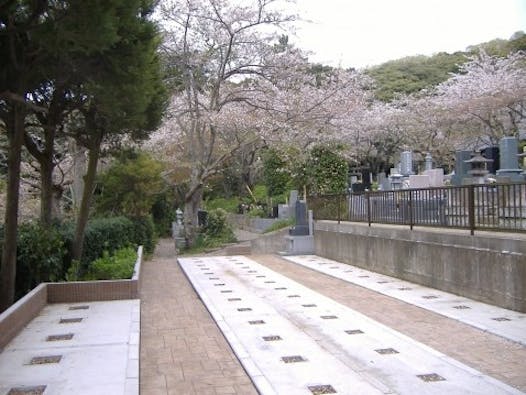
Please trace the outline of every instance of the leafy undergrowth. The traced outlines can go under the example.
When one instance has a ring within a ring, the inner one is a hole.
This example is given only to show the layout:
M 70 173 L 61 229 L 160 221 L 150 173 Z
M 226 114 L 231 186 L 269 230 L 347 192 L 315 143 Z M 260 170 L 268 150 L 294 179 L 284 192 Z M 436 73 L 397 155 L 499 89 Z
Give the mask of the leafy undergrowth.
M 103 257 L 95 260 L 90 264 L 87 274 L 82 278 L 85 280 L 99 280 L 122 279 L 128 279 L 132 277 L 135 263 L 137 259 L 137 253 L 133 248 L 129 247 L 127 248 L 119 249 L 112 255 L 105 251 Z

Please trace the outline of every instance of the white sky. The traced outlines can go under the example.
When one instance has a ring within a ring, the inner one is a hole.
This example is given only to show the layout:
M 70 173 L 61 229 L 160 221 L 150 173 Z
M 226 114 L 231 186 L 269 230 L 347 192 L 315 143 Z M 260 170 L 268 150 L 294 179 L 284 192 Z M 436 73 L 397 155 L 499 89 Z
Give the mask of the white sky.
M 309 60 L 335 66 L 360 68 L 407 56 L 423 54 L 428 55 L 439 52 L 452 52 L 465 50 L 468 46 L 498 38 L 509 39 L 514 32 L 521 30 L 526 31 L 526 0 L 297 0 L 296 11 L 303 20 L 312 22 L 298 22 L 295 37 L 291 35 L 290 40 L 294 45 L 313 52 Z

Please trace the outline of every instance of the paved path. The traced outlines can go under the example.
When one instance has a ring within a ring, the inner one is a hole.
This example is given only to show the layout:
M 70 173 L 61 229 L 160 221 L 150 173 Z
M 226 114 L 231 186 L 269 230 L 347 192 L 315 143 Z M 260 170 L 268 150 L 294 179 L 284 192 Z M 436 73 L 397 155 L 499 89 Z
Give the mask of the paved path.
M 256 394 L 254 387 L 215 323 L 180 269 L 176 261 L 172 241 L 162 240 L 159 244 L 153 259 L 145 262 L 141 270 L 141 313 L 140 390 L 143 395 L 188 394 Z

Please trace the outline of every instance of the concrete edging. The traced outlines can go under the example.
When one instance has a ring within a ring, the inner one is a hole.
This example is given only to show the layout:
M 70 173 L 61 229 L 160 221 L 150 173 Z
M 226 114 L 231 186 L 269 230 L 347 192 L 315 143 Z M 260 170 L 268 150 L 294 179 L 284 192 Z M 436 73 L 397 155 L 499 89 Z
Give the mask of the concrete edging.
M 46 304 L 53 303 L 71 303 L 93 301 L 128 299 L 137 299 L 139 295 L 140 271 L 143 255 L 143 247 L 139 246 L 137 253 L 137 259 L 134 268 L 134 273 L 131 279 L 76 282 L 48 283 L 41 283 L 0 315 L 0 351 L 15 337 L 22 328 L 35 318 Z

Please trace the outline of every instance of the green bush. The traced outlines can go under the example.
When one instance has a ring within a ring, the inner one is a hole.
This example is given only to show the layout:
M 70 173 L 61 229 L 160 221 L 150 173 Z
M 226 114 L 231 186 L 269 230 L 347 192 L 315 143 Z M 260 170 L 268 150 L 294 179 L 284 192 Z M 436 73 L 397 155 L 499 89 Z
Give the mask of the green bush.
M 212 238 L 216 238 L 231 239 L 233 236 L 233 232 L 230 226 L 227 221 L 227 214 L 225 210 L 218 208 L 219 209 L 212 210 L 208 212 L 208 216 L 207 223 L 202 232 L 207 236 Z
M 154 223 L 151 217 L 139 217 L 131 219 L 134 228 L 133 229 L 132 243 L 136 246 L 143 245 L 144 249 L 147 254 L 153 253 L 157 242 L 157 237 Z
M 38 223 L 27 223 L 20 226 L 18 231 L 17 252 L 16 294 L 17 298 L 21 297 L 41 282 L 54 281 L 58 281 L 63 279 L 65 275 L 64 258 L 66 255 L 66 247 L 61 235 L 57 228 L 53 227 L 45 229 Z
M 85 280 L 100 280 L 123 279 L 128 279 L 132 277 L 135 263 L 137 259 L 137 253 L 133 248 L 129 247 L 116 250 L 111 256 L 106 250 L 102 257 L 97 259 L 90 264 L 87 274 L 82 278 Z
M 205 204 L 206 209 L 211 210 L 215 210 L 220 208 L 230 213 L 237 213 L 241 202 L 238 198 L 233 197 L 228 199 L 226 198 L 218 198 L 206 201 Z

